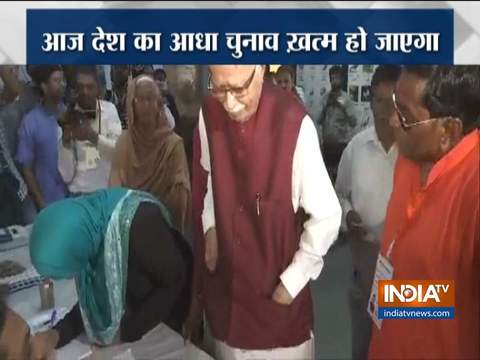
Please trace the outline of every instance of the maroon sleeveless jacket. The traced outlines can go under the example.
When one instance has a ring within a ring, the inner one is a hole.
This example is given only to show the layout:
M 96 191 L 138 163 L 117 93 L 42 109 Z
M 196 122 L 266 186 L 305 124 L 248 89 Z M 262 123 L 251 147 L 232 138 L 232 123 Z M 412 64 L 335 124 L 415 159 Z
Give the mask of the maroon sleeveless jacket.
M 276 286 L 280 283 L 280 276 L 290 263 L 299 246 L 300 234 L 298 221 L 292 205 L 292 171 L 293 157 L 301 124 L 306 113 L 304 107 L 290 94 L 281 89 L 264 84 L 257 114 L 243 125 L 230 119 L 220 103 L 211 97 L 207 98 L 203 111 L 209 145 L 216 225 L 219 247 L 219 255 L 216 273 L 209 274 L 204 264 L 199 264 L 204 258 L 204 246 L 195 245 L 197 264 L 193 290 L 202 293 L 208 321 L 215 338 L 235 347 L 247 349 L 263 349 L 296 346 L 309 339 L 313 324 L 313 312 L 310 290 L 308 285 L 301 291 L 290 306 L 279 305 L 271 299 Z M 197 200 L 197 212 L 206 191 L 197 187 L 193 195 Z M 197 150 L 193 160 L 198 162 L 198 134 L 195 140 Z M 205 186 L 205 179 L 201 176 L 197 179 L 200 186 Z

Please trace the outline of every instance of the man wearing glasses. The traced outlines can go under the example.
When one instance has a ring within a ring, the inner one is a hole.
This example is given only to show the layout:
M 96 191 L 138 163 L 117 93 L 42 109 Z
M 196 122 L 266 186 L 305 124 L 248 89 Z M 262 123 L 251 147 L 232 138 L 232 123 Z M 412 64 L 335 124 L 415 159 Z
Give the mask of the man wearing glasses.
M 59 157 L 58 166 L 63 179 L 68 186 L 71 196 L 78 196 L 90 193 L 107 187 L 110 174 L 112 160 L 116 142 L 122 131 L 122 127 L 117 110 L 114 104 L 100 99 L 100 87 L 95 66 L 81 66 L 76 69 L 76 75 L 75 79 L 77 98 L 70 110 L 69 115 L 73 112 L 79 115 L 77 119 L 64 122 L 62 140 L 59 146 Z
M 480 359 L 480 327 L 479 318 L 480 274 L 479 270 L 480 256 L 480 173 L 480 66 L 417 66 L 403 68 L 393 96 L 394 107 L 397 115 L 392 121 L 395 139 L 400 153 L 395 170 L 393 190 L 387 211 L 380 255 L 391 265 L 394 280 L 453 280 L 455 284 L 455 314 L 452 320 L 417 319 L 403 320 L 383 320 L 380 327 L 374 325 L 369 357 L 373 359 Z
M 216 359 L 313 359 L 313 308 L 308 282 L 318 276 L 323 266 L 323 257 L 337 236 L 341 218 L 341 209 L 323 162 L 314 124 L 303 107 L 293 95 L 269 84 L 263 84 L 264 67 L 257 65 L 210 66 L 210 94 L 200 112 L 198 132 L 194 141 L 193 192 L 194 215 L 197 233 L 204 234 L 195 240 L 195 254 L 194 297 L 187 335 L 192 336 L 195 320 L 203 307 L 206 311 L 206 318 L 214 339 L 213 353 Z M 306 214 L 306 222 L 300 221 L 301 213 Z
M 393 184 L 393 172 L 398 153 L 396 146 L 394 146 L 393 129 L 390 125 L 390 118 L 396 115 L 393 107 L 392 96 L 393 90 L 401 72 L 401 67 L 396 65 L 380 65 L 376 69 L 371 82 L 372 95 L 370 104 L 374 120 L 374 126 L 368 128 L 353 137 L 344 151 L 340 160 L 336 182 L 336 189 L 343 211 L 342 228 L 345 232 L 349 242 L 352 257 L 353 277 L 349 294 L 351 318 L 352 340 L 352 359 L 359 360 L 367 359 L 370 340 L 372 322 L 366 310 L 368 304 L 380 243 L 385 215 Z

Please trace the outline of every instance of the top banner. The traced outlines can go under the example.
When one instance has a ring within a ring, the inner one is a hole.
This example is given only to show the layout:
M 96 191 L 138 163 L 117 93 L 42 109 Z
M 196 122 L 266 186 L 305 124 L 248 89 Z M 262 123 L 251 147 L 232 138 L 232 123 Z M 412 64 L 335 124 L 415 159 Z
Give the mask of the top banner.
M 69 10 L 28 9 L 27 14 L 27 64 L 55 63 L 60 64 L 228 64 L 240 63 L 245 64 L 271 63 L 296 64 L 453 64 L 454 46 L 454 32 L 453 9 L 419 10 L 394 10 L 270 9 L 213 10 L 193 9 L 175 10 L 159 9 Z

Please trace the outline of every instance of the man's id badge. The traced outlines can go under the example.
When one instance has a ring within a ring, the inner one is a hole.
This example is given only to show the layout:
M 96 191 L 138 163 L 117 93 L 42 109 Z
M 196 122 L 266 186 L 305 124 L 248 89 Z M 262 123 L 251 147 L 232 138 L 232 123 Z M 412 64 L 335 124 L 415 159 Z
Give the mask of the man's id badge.
M 378 329 L 381 329 L 381 325 L 383 320 L 378 318 L 378 280 L 392 280 L 393 276 L 394 269 L 389 260 L 381 254 L 379 254 L 376 265 L 374 280 L 372 286 L 370 297 L 368 303 L 367 310 Z
M 90 146 L 86 146 L 85 149 L 85 170 L 93 170 L 97 168 L 98 166 L 98 161 L 100 160 L 100 156 L 98 150 L 94 147 Z

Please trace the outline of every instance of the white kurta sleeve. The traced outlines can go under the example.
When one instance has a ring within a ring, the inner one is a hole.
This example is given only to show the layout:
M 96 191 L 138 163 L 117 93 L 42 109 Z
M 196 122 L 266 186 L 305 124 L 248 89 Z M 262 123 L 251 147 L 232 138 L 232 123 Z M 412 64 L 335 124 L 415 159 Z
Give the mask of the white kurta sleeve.
M 58 169 L 61 176 L 63 180 L 67 183 L 71 181 L 74 175 L 76 165 L 74 156 L 73 147 L 76 144 L 72 141 L 69 147 L 64 145 L 61 136 L 58 141 Z
M 202 111 L 200 108 L 199 119 L 199 129 L 201 152 L 200 163 L 203 169 L 208 173 L 207 184 L 207 191 L 204 200 L 204 206 L 202 214 L 202 220 L 203 230 L 205 234 L 210 228 L 214 228 L 216 224 L 215 220 L 214 205 L 212 183 L 211 170 L 209 149 L 208 140 L 205 124 Z
M 313 122 L 307 114 L 302 122 L 294 154 L 292 176 L 292 202 L 295 212 L 301 206 L 310 218 L 305 222 L 298 249 L 294 256 L 292 261 L 280 277 L 283 285 L 294 299 L 310 280 L 318 277 L 323 267 L 323 257 L 337 237 L 341 221 L 341 208 L 328 174 L 322 157 L 316 130 Z

